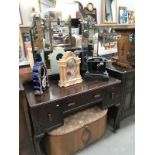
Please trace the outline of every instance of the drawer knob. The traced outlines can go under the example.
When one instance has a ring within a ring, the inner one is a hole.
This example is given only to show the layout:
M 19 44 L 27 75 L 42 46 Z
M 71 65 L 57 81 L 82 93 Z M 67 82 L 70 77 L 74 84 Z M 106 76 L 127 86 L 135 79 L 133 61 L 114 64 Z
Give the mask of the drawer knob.
M 52 116 L 49 112 L 48 116 L 48 120 L 51 121 L 52 121 Z
M 61 105 L 57 104 L 56 103 L 56 107 L 59 107 Z
M 95 94 L 97 95 L 94 95 L 95 100 L 96 99 L 101 97 L 101 95 L 99 94 Z
M 76 103 L 74 102 L 72 102 L 68 104 L 68 108 L 69 107 L 76 105 Z

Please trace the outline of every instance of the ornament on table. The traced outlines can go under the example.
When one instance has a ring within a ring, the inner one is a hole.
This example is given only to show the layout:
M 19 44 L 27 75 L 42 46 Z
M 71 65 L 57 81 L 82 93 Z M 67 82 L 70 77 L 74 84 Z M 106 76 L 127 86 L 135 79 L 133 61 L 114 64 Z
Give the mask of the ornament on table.
M 64 48 L 60 47 L 56 47 L 56 49 L 55 47 L 52 53 L 48 55 L 48 58 L 50 62 L 51 74 L 58 74 L 59 73 L 59 69 L 57 61 L 62 58 L 62 57 L 64 54 L 65 53 Z
M 40 54 L 37 54 L 37 59 L 35 65 L 33 67 L 33 71 L 32 75 L 33 81 L 33 85 L 34 93 L 35 95 L 39 95 L 43 94 L 43 93 L 49 86 L 47 71 L 47 69 L 44 63 L 42 62 Z
M 68 50 L 58 62 L 59 69 L 60 73 L 60 77 L 59 84 L 57 84 L 61 87 L 65 87 L 75 84 L 80 83 L 82 82 L 82 78 L 80 74 L 80 68 L 81 58 L 77 57 L 73 52 L 69 51 Z

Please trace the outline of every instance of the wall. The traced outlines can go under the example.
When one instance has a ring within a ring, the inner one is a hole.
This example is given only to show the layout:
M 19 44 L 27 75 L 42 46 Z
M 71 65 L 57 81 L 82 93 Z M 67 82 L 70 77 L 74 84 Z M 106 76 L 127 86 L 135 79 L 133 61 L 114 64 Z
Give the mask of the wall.
M 83 6 L 84 8 L 88 3 L 89 2 L 93 3 L 94 7 L 98 8 L 97 9 L 97 19 L 98 23 L 101 23 L 101 1 L 103 0 L 78 0 Z M 117 0 L 117 6 L 127 6 L 129 10 L 134 10 L 135 9 L 134 2 L 136 0 Z M 76 0 L 57 0 L 57 3 L 61 3 L 60 4 L 69 2 L 73 2 Z
M 35 9 L 38 13 L 39 9 L 38 0 L 19 0 L 19 2 L 21 13 L 22 18 L 23 22 L 23 25 L 31 25 L 31 20 L 30 22 L 31 17 L 31 13 L 32 7 L 35 7 Z
M 31 10 L 34 5 L 36 9 L 36 11 L 39 11 L 38 0 L 19 0 L 20 4 L 20 5 L 22 16 L 23 21 L 24 25 L 29 25 L 31 24 L 30 20 Z M 98 8 L 97 9 L 97 20 L 99 24 L 101 21 L 101 0 L 77 0 L 85 7 L 88 3 L 89 2 L 90 2 L 94 4 L 94 7 Z M 128 9 L 133 10 L 134 10 L 135 7 L 134 2 L 136 0 L 117 0 L 118 6 L 128 6 Z M 57 4 L 67 3 L 68 2 L 72 2 L 76 0 L 57 0 Z M 66 11 L 65 8 L 64 11 Z
M 135 0 L 117 0 L 117 5 L 120 6 L 127 6 L 127 9 L 130 10 L 135 10 Z
M 100 22 L 100 20 L 101 16 L 100 18 L 101 12 L 101 0 L 76 0 L 78 1 L 83 5 L 84 8 L 89 2 L 93 3 L 94 7 L 97 8 L 97 21 Z M 61 3 L 70 2 L 74 2 L 75 0 L 57 0 L 57 3 Z

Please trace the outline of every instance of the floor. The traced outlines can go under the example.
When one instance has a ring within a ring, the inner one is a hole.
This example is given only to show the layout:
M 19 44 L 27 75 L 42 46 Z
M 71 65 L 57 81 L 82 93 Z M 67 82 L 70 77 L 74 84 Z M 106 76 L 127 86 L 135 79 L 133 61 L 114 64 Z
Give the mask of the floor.
M 133 116 L 131 116 L 126 119 L 123 120 L 120 125 L 120 129 L 115 133 L 114 134 L 109 126 L 105 136 L 102 139 L 95 143 L 89 146 L 85 149 L 84 149 L 79 152 L 75 154 L 78 155 L 135 155 L 135 117 Z

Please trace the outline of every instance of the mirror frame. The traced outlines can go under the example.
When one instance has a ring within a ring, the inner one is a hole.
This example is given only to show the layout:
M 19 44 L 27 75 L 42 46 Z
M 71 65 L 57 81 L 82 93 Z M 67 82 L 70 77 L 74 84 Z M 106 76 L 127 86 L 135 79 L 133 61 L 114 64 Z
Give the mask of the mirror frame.
M 115 15 L 116 21 L 112 22 L 110 22 L 106 21 L 106 19 L 105 14 L 106 16 L 105 9 L 105 0 L 102 0 L 101 3 L 101 22 L 105 24 L 107 23 L 108 24 L 117 24 L 118 22 L 118 17 L 117 4 L 117 0 L 114 0 L 115 4 L 115 13 L 116 17 Z

